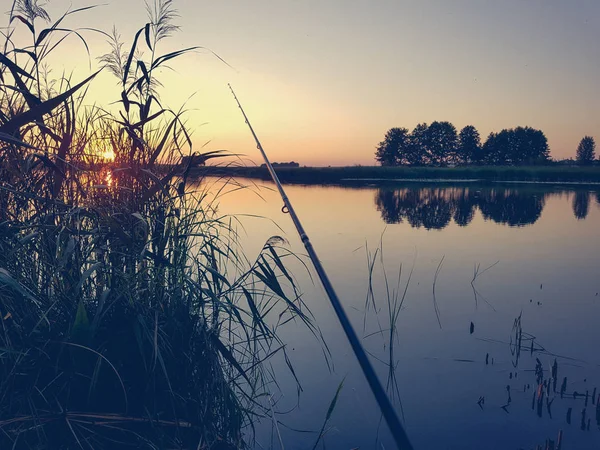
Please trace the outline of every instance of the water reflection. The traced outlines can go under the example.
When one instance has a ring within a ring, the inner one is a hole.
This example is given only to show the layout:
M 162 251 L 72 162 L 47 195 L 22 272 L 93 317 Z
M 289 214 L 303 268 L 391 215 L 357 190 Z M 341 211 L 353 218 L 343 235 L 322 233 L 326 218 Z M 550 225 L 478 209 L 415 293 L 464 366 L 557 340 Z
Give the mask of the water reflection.
M 589 212 L 590 200 L 591 202 L 590 193 L 588 192 L 577 192 L 574 197 L 573 202 L 573 212 L 575 216 L 578 220 L 582 220 L 586 218 Z
M 442 229 L 449 225 L 453 219 L 458 226 L 467 226 L 472 220 L 478 208 L 484 219 L 514 227 L 527 226 L 535 223 L 541 216 L 547 197 L 551 195 L 560 195 L 562 193 L 511 188 L 433 187 L 404 187 L 402 188 L 380 188 L 376 191 L 375 200 L 376 207 L 385 222 L 389 224 L 408 222 L 413 228 Z M 575 216 L 580 219 L 585 219 L 589 210 L 590 196 L 589 192 L 577 192 L 574 197 L 573 208 Z
M 418 228 L 423 227 L 427 229 L 440 229 L 446 227 L 454 217 L 457 222 L 465 226 L 473 219 L 473 206 L 468 199 L 468 193 L 459 192 L 455 189 L 438 188 L 418 189 L 403 188 L 399 189 L 387 189 L 383 188 L 377 190 L 375 201 L 377 208 L 381 213 L 383 220 L 387 223 L 401 223 L 406 220 L 412 227 Z
M 525 193 L 515 190 L 501 189 L 503 190 L 492 190 L 484 194 L 477 203 L 485 219 L 511 226 L 523 226 L 533 224 L 540 218 L 545 202 L 545 198 L 547 194 L 538 194 Z
M 579 189 L 551 186 L 400 183 L 374 186 L 372 182 L 354 186 L 286 186 L 346 306 L 354 312 L 355 323 L 370 354 L 384 362 L 377 366 L 383 381 L 389 376 L 390 347 L 380 330 L 390 330 L 389 317 L 397 317 L 398 340 L 407 344 L 394 348 L 397 384 L 389 384 L 401 402 L 415 448 L 505 449 L 532 448 L 547 438 L 556 439 L 559 428 L 564 430 L 571 448 L 600 449 L 600 436 L 595 422 L 600 374 L 597 345 L 600 340 L 600 329 L 594 325 L 600 311 L 600 284 L 595 263 L 600 249 L 597 233 L 600 217 L 594 188 Z M 331 437 L 334 448 L 373 448 L 373 430 L 377 429 L 379 413 L 374 403 L 363 394 L 368 391 L 352 358 L 347 358 L 338 324 L 308 274 L 299 280 L 336 356 L 336 375 L 349 373 L 339 400 L 347 407 L 337 408 L 331 424 L 345 430 Z M 312 346 L 310 338 L 295 332 L 284 338 L 295 345 L 298 375 L 305 391 L 303 408 L 294 410 L 294 428 L 318 429 L 342 377 L 334 378 L 315 357 L 319 349 Z M 290 234 L 294 226 L 281 214 L 276 190 L 265 191 L 265 201 L 247 190 L 239 190 L 221 202 L 222 213 L 247 213 L 275 219 Z M 365 293 L 371 280 L 362 250 L 367 242 L 371 251 L 378 241 L 383 244 L 387 274 L 380 263 L 373 272 L 375 306 L 365 307 Z M 579 190 L 593 190 L 586 220 L 577 222 L 573 214 L 574 198 Z M 246 242 L 253 246 L 257 236 L 280 232 L 279 228 L 248 220 Z M 401 292 L 412 275 L 406 300 L 398 316 L 393 313 L 395 293 Z M 435 305 L 432 290 L 436 269 L 445 255 L 442 271 L 437 283 Z M 439 386 L 434 395 L 426 395 L 414 386 Z M 584 432 L 580 431 L 586 391 L 589 395 Z M 295 448 L 312 448 L 313 435 L 302 441 Z M 382 238 L 383 222 L 405 224 L 389 227 Z M 443 232 L 423 233 L 424 227 L 443 228 Z M 564 420 L 570 410 L 572 414 L 572 426 Z M 436 308 L 440 314 L 443 328 L 438 327 Z M 386 436 L 385 447 L 393 447 Z M 303 249 L 297 239 L 294 248 Z M 388 295 L 386 276 L 391 282 Z M 322 411 L 321 415 L 303 412 Z

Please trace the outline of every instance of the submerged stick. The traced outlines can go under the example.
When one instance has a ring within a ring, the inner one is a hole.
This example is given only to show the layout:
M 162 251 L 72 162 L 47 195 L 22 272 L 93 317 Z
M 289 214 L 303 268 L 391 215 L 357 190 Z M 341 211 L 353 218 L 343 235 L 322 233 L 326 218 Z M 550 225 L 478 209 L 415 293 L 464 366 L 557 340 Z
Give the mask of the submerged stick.
M 278 177 L 248 119 L 232 87 L 228 85 L 241 112 L 261 153 L 270 174 L 284 203 L 283 212 L 289 214 L 320 279 L 332 306 L 352 348 L 385 420 L 398 448 L 412 450 L 413 448 L 399 419 L 365 352 L 327 275 L 307 235 L 282 186 Z
M 437 267 L 434 277 L 432 289 L 433 297 L 434 311 L 435 309 L 436 316 L 440 329 L 442 329 L 442 326 L 440 318 L 440 313 L 437 301 L 435 288 L 436 288 L 437 279 L 442 267 L 445 258 L 445 254 L 440 261 L 440 262 Z

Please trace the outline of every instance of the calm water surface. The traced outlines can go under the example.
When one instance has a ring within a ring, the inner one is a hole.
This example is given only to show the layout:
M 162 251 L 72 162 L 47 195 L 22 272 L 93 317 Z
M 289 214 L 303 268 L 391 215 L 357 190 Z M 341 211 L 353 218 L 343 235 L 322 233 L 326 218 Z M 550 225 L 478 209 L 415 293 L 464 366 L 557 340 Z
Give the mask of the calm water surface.
M 600 449 L 600 411 L 591 395 L 600 395 L 600 296 L 600 195 L 597 191 L 529 186 L 429 185 L 415 183 L 395 186 L 328 187 L 318 186 L 285 186 L 288 193 L 363 342 L 384 382 L 389 379 L 389 320 L 384 272 L 391 290 L 395 290 L 401 268 L 400 292 L 405 288 L 411 269 L 412 275 L 398 320 L 393 359 L 396 369 L 394 399 L 416 449 L 532 449 L 564 430 L 564 449 Z M 298 399 L 295 386 L 282 361 L 272 361 L 281 388 L 272 387 L 285 449 L 312 448 L 316 434 L 292 432 L 289 428 L 318 431 L 341 379 L 345 381 L 325 439 L 326 449 L 394 448 L 373 400 L 322 290 L 302 267 L 291 262 L 306 302 L 315 316 L 332 354 L 333 370 L 329 371 L 319 342 L 299 324 L 281 330 L 303 389 Z M 265 218 L 240 217 L 242 242 L 248 256 L 256 255 L 270 235 L 284 235 L 293 251 L 303 254 L 303 249 L 272 185 L 263 184 L 221 196 L 221 213 L 257 215 Z M 369 283 L 368 257 L 379 248 L 384 249 L 373 270 L 374 303 L 366 302 Z M 270 422 L 258 427 L 258 443 L 279 448 Z M 554 393 L 551 370 L 555 362 L 557 385 Z M 550 387 L 538 390 L 538 381 L 550 380 Z M 567 377 L 563 398 L 559 390 Z M 479 265 L 479 274 L 472 285 L 475 270 Z

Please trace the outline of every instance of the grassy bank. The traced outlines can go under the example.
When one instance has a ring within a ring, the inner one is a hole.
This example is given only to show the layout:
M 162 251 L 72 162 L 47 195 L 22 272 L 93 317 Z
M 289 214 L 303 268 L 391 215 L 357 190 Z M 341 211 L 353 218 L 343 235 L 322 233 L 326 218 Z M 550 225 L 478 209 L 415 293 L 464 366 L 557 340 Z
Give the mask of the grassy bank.
M 351 183 L 359 181 L 428 180 L 475 180 L 485 182 L 519 182 L 588 183 L 600 183 L 600 167 L 531 166 L 512 167 L 504 166 L 470 166 L 450 168 L 414 167 L 347 166 L 349 167 L 320 167 L 276 168 L 277 173 L 282 182 L 291 183 L 308 184 Z M 228 175 L 245 177 L 266 180 L 270 179 L 267 169 L 262 167 L 205 167 L 196 170 L 196 174 Z

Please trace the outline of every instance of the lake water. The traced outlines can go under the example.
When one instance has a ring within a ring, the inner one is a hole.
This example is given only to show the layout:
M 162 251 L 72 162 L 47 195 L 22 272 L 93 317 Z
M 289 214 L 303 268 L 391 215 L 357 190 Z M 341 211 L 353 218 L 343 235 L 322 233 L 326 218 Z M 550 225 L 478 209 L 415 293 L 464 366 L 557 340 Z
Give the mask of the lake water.
M 386 276 L 390 291 L 396 290 L 401 266 L 400 293 L 411 277 L 397 322 L 393 358 L 395 382 L 389 386 L 415 449 L 532 449 L 563 432 L 563 449 L 600 449 L 600 407 L 592 396 L 600 394 L 600 194 L 597 190 L 528 185 L 414 184 L 343 187 L 287 185 L 286 190 L 380 376 L 384 384 L 389 378 L 389 323 Z M 334 315 L 316 278 L 314 282 L 300 264 L 291 263 L 300 287 L 330 349 L 333 368 L 329 371 L 320 344 L 303 326 L 291 324 L 280 329 L 303 389 L 298 398 L 292 378 L 277 357 L 272 361 L 280 385 L 272 391 L 285 449 L 311 449 L 317 435 L 290 430 L 319 430 L 340 381 L 345 380 L 324 441 L 326 449 L 395 448 Z M 220 213 L 239 215 L 242 243 L 250 259 L 271 235 L 284 235 L 293 251 L 305 254 L 288 216 L 281 213 L 282 204 L 272 185 L 241 180 L 252 187 L 220 196 Z M 279 448 L 277 432 L 267 420 L 257 429 L 259 444 Z M 377 257 L 371 276 L 375 299 L 368 299 L 369 255 Z

